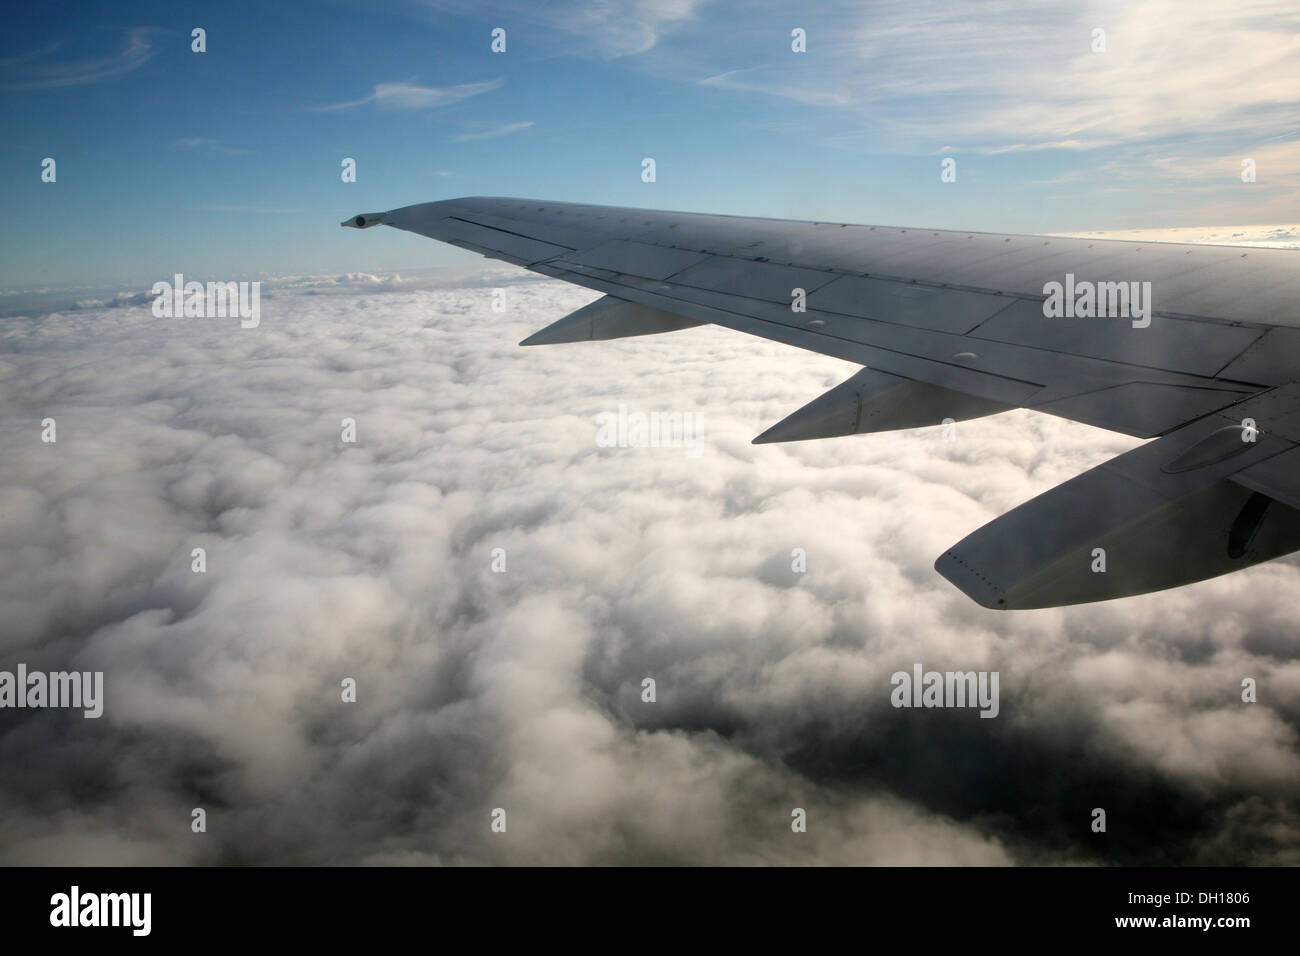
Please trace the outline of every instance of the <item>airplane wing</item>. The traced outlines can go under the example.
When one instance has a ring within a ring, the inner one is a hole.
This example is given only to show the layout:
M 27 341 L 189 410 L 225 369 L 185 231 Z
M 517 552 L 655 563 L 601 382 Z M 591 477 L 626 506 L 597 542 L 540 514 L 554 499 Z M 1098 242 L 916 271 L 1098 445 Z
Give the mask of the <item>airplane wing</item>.
M 940 556 L 935 568 L 979 604 L 996 609 L 1038 608 L 1109 599 L 1182 585 L 1300 550 L 1300 253 L 1289 250 L 1013 235 L 693 214 L 495 197 L 476 197 L 415 205 L 346 219 L 344 226 L 390 225 L 605 293 L 605 297 L 536 333 L 522 344 L 548 344 L 654 333 L 712 323 L 857 363 L 864 369 L 758 436 L 756 442 L 792 441 L 938 424 L 1024 407 L 1153 441 L 1064 483 L 985 525 Z

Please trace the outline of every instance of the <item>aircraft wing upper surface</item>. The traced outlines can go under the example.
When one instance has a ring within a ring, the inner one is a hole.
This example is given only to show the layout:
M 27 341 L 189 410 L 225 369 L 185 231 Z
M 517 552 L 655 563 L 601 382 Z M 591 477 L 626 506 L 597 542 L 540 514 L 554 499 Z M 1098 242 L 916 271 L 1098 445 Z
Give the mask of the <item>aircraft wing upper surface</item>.
M 1234 570 L 1300 548 L 1300 424 L 1300 323 L 1300 253 L 1288 250 L 1010 235 L 692 214 L 482 196 L 421 204 L 346 220 L 347 226 L 391 225 L 602 292 L 604 297 L 525 340 L 525 344 L 611 338 L 713 323 L 861 364 L 864 370 L 771 428 L 755 441 L 785 441 L 936 424 L 1024 406 L 1153 441 L 1004 514 L 940 556 L 938 570 L 985 606 L 1005 609 L 1078 603 L 1165 588 Z M 1058 282 L 1073 306 L 1075 290 L 1104 290 L 1118 305 L 1116 282 L 1143 294 L 1147 314 L 1047 318 L 1043 306 L 1049 283 Z M 1097 548 L 1110 563 L 1097 571 Z

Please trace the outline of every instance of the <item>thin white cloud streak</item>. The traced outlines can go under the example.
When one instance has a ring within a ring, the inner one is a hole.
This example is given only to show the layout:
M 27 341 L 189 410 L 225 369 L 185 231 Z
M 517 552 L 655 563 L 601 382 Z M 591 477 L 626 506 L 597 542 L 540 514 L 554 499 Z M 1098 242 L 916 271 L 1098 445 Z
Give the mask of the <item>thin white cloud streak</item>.
M 420 110 L 433 109 L 453 104 L 500 88 L 505 81 L 499 78 L 491 81 L 455 85 L 446 87 L 423 87 L 409 83 L 377 83 L 372 94 L 358 99 L 311 108 L 315 112 L 330 112 L 354 109 L 372 103 L 385 110 Z
M 764 78 L 764 74 L 770 76 L 770 72 L 752 68 L 728 71 L 699 80 L 699 85 L 721 88 L 746 93 L 758 93 L 790 100 L 803 105 L 822 107 L 846 107 L 854 102 L 851 94 L 846 89 L 811 85 L 773 86 Z
M 489 129 L 466 132 L 453 137 L 454 141 L 465 142 L 502 137 L 526 130 L 535 126 L 535 121 L 522 121 L 503 124 Z

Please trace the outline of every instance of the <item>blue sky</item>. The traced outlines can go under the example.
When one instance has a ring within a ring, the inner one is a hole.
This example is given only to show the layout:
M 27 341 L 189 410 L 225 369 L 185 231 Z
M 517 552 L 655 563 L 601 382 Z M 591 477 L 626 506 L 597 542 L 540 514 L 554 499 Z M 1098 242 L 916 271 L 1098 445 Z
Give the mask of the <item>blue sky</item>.
M 232 3 L 46 4 L 10 10 L 0 46 L 7 217 L 0 260 L 0 289 L 147 282 L 179 272 L 198 278 L 406 269 L 471 260 L 467 253 L 389 230 L 361 233 L 337 227 L 345 216 L 435 199 L 490 194 L 752 215 L 1029 232 L 1295 222 L 1300 196 L 1300 137 L 1293 105 L 1300 85 L 1300 4 L 1268 1 L 1041 4 L 827 3 L 796 11 L 783 4 L 660 0 L 434 3 Z M 1242 184 L 1239 162 L 1249 156 L 1257 163 L 1257 182 Z M 957 159 L 957 182 L 940 182 L 940 160 Z M 340 181 L 342 158 L 357 159 L 357 183 Z M 193 27 L 207 30 L 207 53 L 190 52 Z M 642 157 L 656 159 L 657 182 L 641 182 Z M 57 183 L 40 182 L 43 158 L 57 161 Z M 807 53 L 791 51 L 793 28 L 807 30 Z M 506 53 L 489 49 L 495 27 L 506 29 Z M 1091 50 L 1097 28 L 1105 30 L 1106 51 Z

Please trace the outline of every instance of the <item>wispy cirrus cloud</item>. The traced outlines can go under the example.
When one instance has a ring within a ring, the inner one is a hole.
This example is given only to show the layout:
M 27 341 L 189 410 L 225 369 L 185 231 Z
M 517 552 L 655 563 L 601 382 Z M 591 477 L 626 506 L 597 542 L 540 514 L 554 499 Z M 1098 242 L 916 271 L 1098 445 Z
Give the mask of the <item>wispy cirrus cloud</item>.
M 770 81 L 770 73 L 760 68 L 746 68 L 727 71 L 700 79 L 698 84 L 748 93 L 757 93 L 776 96 L 806 105 L 829 107 L 842 107 L 851 105 L 853 101 L 848 92 L 841 88 L 799 83 L 789 84 L 779 83 L 774 86 Z
M 784 44 L 732 49 L 713 61 L 715 68 L 696 81 L 700 85 L 843 111 L 834 144 L 877 151 L 883 147 L 931 151 L 935 142 L 950 142 L 959 150 L 989 154 L 1041 150 L 1086 151 L 1214 132 L 1225 138 L 1295 133 L 1294 99 L 1300 76 L 1300 6 L 1271 0 L 1246 0 L 1227 9 L 1213 0 L 1153 0 L 1140 6 L 1109 0 L 1076 3 L 953 5 L 933 0 L 885 0 L 874 4 L 840 3 L 821 8 L 799 22 L 807 27 L 807 54 L 795 54 Z M 768 21 L 779 13 L 775 4 L 755 5 L 749 15 Z M 682 69 L 683 62 L 665 52 L 665 68 Z
M 155 55 L 155 47 L 151 39 L 156 30 L 144 26 L 128 30 L 120 51 L 110 56 L 94 59 L 58 61 L 52 58 L 62 47 L 62 43 L 55 43 L 41 49 L 0 61 L 1 88 L 11 91 L 59 88 L 90 84 L 114 78 L 142 67 Z
M 520 23 L 565 35 L 577 44 L 570 52 L 611 60 L 643 53 L 655 48 L 663 37 L 696 19 L 705 0 L 602 0 L 594 3 L 589 0 L 558 0 L 542 4 L 524 0 L 486 0 L 476 5 L 476 14 L 499 22 Z M 464 4 L 455 0 L 425 0 L 428 6 L 437 11 L 463 16 Z
M 463 142 L 494 138 L 510 135 L 531 128 L 536 124 L 532 121 L 521 121 L 498 125 L 492 127 L 468 131 L 452 138 L 456 141 Z
M 653 48 L 664 34 L 692 19 L 703 4 L 698 0 L 607 0 L 601 3 L 578 2 L 544 7 L 551 25 L 577 36 L 587 38 L 597 53 L 608 59 L 641 53 Z
M 352 109 L 373 103 L 382 109 L 405 110 L 423 110 L 447 106 L 496 89 L 503 85 L 504 80 L 499 78 L 489 81 L 441 87 L 422 87 L 409 82 L 376 84 L 371 94 L 362 98 L 312 108 L 312 112 L 330 112 Z

